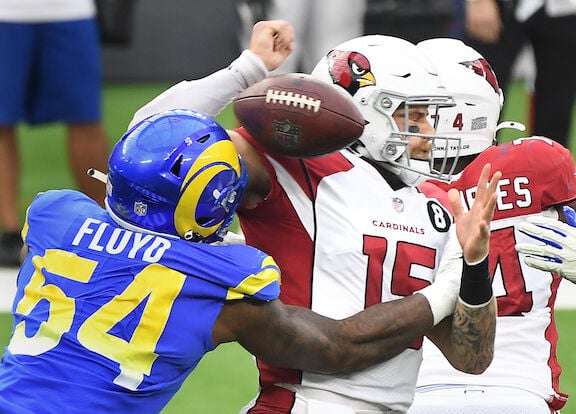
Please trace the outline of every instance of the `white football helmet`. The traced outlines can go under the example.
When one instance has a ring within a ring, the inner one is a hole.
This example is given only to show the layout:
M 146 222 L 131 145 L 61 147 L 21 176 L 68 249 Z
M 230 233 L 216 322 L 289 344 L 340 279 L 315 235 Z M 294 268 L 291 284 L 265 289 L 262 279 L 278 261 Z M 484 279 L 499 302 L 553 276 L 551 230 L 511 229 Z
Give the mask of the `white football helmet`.
M 430 177 L 445 179 L 451 174 L 432 170 L 433 160 L 422 163 L 410 158 L 408 147 L 408 137 L 422 137 L 435 141 L 440 139 L 437 135 L 423 134 L 418 131 L 410 132 L 408 114 L 410 106 L 425 105 L 431 111 L 435 111 L 440 106 L 453 106 L 454 102 L 441 83 L 434 67 L 422 52 L 413 44 L 397 37 L 378 35 L 367 35 L 347 41 L 337 46 L 321 59 L 313 70 L 312 75 L 325 81 L 340 86 L 349 92 L 357 106 L 367 121 L 363 134 L 350 148 L 361 155 L 381 163 L 400 177 L 405 184 L 415 185 Z M 402 105 L 406 105 L 406 115 L 404 128 L 399 128 L 391 115 Z
M 453 107 L 440 109 L 435 123 L 437 134 L 456 138 L 460 138 L 457 145 L 446 147 L 435 141 L 434 154 L 435 159 L 477 155 L 495 143 L 496 132 L 499 128 L 498 122 L 504 101 L 504 97 L 494 72 L 489 64 L 483 56 L 460 40 L 449 38 L 436 38 L 426 40 L 417 44 L 418 48 L 425 53 L 435 66 L 443 84 L 456 103 Z M 520 123 L 507 122 L 502 126 L 523 130 L 524 126 Z

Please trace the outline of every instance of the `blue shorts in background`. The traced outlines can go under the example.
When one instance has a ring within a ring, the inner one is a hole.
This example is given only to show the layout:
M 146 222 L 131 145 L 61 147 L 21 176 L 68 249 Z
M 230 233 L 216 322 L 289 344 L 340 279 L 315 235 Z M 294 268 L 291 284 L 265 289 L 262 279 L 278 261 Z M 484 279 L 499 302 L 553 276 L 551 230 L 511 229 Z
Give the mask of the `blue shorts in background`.
M 21 122 L 32 124 L 55 122 L 75 123 L 100 121 L 101 115 L 101 98 L 102 76 L 98 27 L 96 19 L 83 19 L 71 21 L 39 23 L 14 23 L 0 22 L 0 125 L 15 125 Z

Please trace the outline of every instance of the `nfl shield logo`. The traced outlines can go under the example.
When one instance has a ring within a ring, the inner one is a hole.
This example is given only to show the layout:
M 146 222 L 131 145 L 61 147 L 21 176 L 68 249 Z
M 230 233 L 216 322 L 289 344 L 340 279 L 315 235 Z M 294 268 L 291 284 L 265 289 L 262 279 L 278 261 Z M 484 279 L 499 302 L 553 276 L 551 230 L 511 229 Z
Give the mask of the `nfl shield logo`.
M 392 204 L 394 211 L 401 213 L 404 209 L 404 204 L 402 200 L 400 198 L 394 197 L 392 200 Z
M 135 202 L 134 207 L 134 212 L 139 216 L 145 216 L 147 213 L 147 206 L 145 203 L 141 202 Z
M 300 147 L 300 127 L 297 125 L 292 123 L 288 120 L 280 122 L 275 120 L 274 125 L 273 138 L 276 143 L 281 146 L 288 149 Z

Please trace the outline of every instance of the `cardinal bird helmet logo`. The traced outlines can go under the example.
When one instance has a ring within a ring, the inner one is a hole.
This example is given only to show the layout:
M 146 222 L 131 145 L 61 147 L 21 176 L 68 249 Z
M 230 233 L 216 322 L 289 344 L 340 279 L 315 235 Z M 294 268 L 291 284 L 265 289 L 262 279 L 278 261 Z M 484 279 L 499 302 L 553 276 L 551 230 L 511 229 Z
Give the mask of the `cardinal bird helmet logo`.
M 491 86 L 498 95 L 500 92 L 500 88 L 495 74 L 492 68 L 486 59 L 482 58 L 471 61 L 461 62 L 461 64 L 467 67 L 472 70 L 478 75 L 484 78 Z
M 340 86 L 349 92 L 352 96 L 362 87 L 375 85 L 376 81 L 374 75 L 372 74 L 369 60 L 361 53 L 350 51 L 346 51 L 332 50 L 327 54 L 326 59 L 328 65 L 328 69 L 333 83 Z

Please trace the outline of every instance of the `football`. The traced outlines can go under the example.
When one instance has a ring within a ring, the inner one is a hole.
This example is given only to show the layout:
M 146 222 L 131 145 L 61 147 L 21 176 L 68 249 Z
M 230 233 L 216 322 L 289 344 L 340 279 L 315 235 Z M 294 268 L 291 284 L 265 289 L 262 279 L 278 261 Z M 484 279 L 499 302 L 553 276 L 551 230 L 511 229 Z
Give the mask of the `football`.
M 310 75 L 299 73 L 289 73 L 266 78 L 243 91 L 233 100 L 233 109 L 240 124 L 244 126 L 249 133 L 269 151 L 286 156 L 305 158 L 321 156 L 342 149 L 356 140 L 364 130 L 365 120 L 347 92 L 337 86 L 329 84 Z

